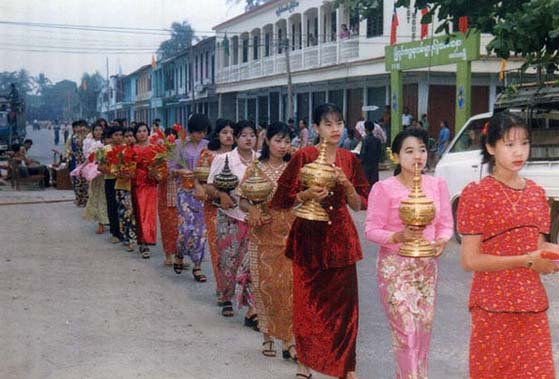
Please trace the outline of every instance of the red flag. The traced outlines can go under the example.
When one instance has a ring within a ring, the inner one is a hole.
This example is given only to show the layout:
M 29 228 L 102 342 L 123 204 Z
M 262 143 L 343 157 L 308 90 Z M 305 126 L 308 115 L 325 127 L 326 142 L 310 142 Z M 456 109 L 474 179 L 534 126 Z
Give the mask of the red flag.
M 429 28 L 429 24 L 423 23 L 421 23 L 420 38 L 421 39 L 423 39 L 427 37 L 428 36 Z M 424 7 L 421 11 L 422 18 L 427 14 L 429 10 L 428 7 Z
M 394 5 L 394 9 L 393 13 L 391 26 L 390 41 L 390 45 L 394 45 L 396 43 L 397 35 L 397 29 L 399 25 L 398 15 L 397 14 L 396 5 Z
M 463 16 L 459 18 L 459 31 L 463 33 L 466 33 L 468 29 L 468 18 L 467 16 Z

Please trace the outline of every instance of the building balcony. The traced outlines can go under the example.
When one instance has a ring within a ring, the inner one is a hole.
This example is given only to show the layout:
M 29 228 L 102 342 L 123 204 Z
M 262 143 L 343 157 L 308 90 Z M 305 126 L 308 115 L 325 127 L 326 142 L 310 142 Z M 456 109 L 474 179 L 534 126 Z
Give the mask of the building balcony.
M 292 72 L 296 72 L 330 66 L 342 63 L 350 62 L 366 58 L 361 50 L 366 48 L 363 44 L 367 40 L 359 38 L 359 35 L 354 37 L 335 41 L 325 42 L 312 46 L 308 46 L 290 51 L 290 68 Z M 287 69 L 285 52 L 243 63 L 230 65 L 217 70 L 216 77 L 216 82 L 218 85 L 266 77 L 285 73 Z

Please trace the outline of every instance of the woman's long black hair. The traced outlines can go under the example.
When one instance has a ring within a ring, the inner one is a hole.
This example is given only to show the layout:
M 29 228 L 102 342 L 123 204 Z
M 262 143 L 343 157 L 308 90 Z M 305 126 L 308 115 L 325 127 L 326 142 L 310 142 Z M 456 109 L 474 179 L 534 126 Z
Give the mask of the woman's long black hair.
M 482 163 L 486 163 L 489 164 L 489 172 L 492 172 L 494 167 L 494 157 L 489 152 L 487 148 L 487 144 L 495 148 L 497 141 L 504 138 L 512 128 L 520 128 L 524 130 L 528 139 L 531 140 L 531 132 L 530 127 L 519 118 L 507 112 L 499 112 L 501 113 L 494 114 L 485 125 L 482 131 L 481 139 L 482 151 Z
M 282 122 L 277 121 L 270 124 L 266 129 L 266 138 L 269 142 L 274 136 L 279 135 L 283 138 L 286 137 L 290 137 L 290 133 L 291 133 L 290 129 L 288 125 Z M 261 161 L 265 161 L 269 159 L 270 155 L 270 149 L 268 145 L 265 140 L 262 146 L 261 153 L 259 159 Z M 290 161 L 291 156 L 288 152 L 283 158 L 284 161 Z
M 424 129 L 418 128 L 411 128 L 411 127 L 404 130 L 397 134 L 392 143 L 392 147 L 391 147 L 393 154 L 400 154 L 403 144 L 406 139 L 410 137 L 414 137 L 423 142 L 426 148 L 428 147 L 429 138 L 428 134 Z M 395 176 L 401 173 L 401 166 L 399 163 L 394 170 L 394 176 Z
M 215 128 L 213 132 L 209 134 L 207 138 L 209 142 L 207 146 L 209 150 L 213 151 L 217 151 L 221 146 L 219 139 L 219 134 L 224 128 L 229 127 L 234 128 L 234 122 L 230 120 L 226 119 L 218 119 L 215 124 Z

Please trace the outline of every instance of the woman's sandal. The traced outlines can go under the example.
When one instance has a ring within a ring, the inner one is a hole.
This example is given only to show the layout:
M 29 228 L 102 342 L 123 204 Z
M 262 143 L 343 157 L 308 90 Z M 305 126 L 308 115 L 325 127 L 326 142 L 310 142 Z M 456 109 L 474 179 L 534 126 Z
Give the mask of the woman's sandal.
M 143 259 L 148 259 L 150 258 L 150 254 L 149 251 L 144 251 L 141 256 L 142 256 Z
M 258 326 L 258 316 L 257 314 L 253 314 L 252 316 L 244 318 L 244 326 L 252 328 L 254 328 Z
M 176 274 L 181 274 L 184 268 L 183 263 L 183 258 L 181 258 L 175 257 L 175 261 L 173 265 L 173 268 Z
M 127 245 L 127 251 L 129 252 L 133 252 L 134 250 L 134 248 L 132 244 L 128 244 L 130 245 Z
M 222 316 L 227 317 L 233 317 L 234 315 L 233 307 L 231 302 L 229 301 L 225 301 L 222 309 Z
M 202 268 L 194 268 L 192 271 L 193 276 L 196 281 L 202 283 L 207 281 L 207 278 L 203 273 L 201 269 Z
M 296 352 L 296 348 L 293 344 L 289 346 L 287 350 L 282 350 L 282 356 L 284 360 L 292 360 L 295 362 L 297 362 L 298 361 Z M 291 354 L 292 349 L 294 352 L 295 350 L 295 354 Z
M 262 354 L 267 357 L 276 357 L 276 351 L 274 348 L 274 341 L 272 340 L 267 340 L 269 341 L 265 341 L 261 344 L 265 347 L 262 351 Z M 266 345 L 270 345 L 267 347 L 266 349 Z
M 98 225 L 98 226 L 95 232 L 97 234 L 101 234 L 105 233 L 105 229 L 104 225 Z

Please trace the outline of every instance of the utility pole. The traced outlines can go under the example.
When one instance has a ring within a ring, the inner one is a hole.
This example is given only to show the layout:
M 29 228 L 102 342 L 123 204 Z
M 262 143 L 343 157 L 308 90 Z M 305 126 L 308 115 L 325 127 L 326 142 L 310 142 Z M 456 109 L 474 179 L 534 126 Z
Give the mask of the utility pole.
M 287 79 L 287 88 L 288 92 L 287 99 L 288 117 L 287 115 L 288 120 L 293 119 L 294 115 L 293 89 L 292 82 L 292 77 L 290 67 L 290 52 L 289 40 L 290 39 L 286 38 L 281 42 L 285 48 L 286 63 Z

